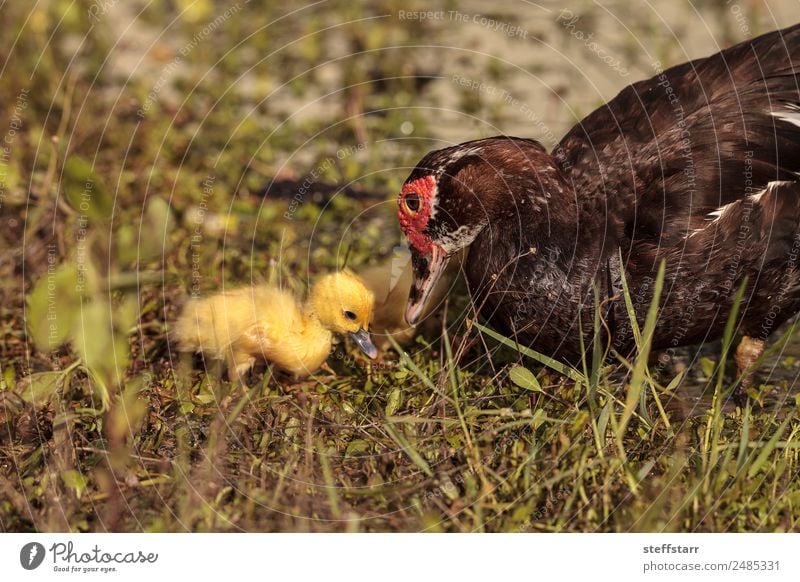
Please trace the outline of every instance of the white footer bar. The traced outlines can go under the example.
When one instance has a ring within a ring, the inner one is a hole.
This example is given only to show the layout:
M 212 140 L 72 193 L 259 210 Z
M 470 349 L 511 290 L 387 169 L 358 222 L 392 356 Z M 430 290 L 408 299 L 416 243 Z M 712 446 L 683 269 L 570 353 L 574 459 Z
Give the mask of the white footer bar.
M 591 580 L 682 580 L 757 580 L 762 581 L 800 580 L 800 534 L 365 534 L 1 534 L 0 539 L 0 570 L 3 580 L 79 580 L 86 579 L 122 581 L 165 580 L 250 580 L 242 577 L 255 574 L 258 580 L 299 580 L 352 582 L 359 580 L 401 581 L 426 580 L 570 580 L 589 575 Z

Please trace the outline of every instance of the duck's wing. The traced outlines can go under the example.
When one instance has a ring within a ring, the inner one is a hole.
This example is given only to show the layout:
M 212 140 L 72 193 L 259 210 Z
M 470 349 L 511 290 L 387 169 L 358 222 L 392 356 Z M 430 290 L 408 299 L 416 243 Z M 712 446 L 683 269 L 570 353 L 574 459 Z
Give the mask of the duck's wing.
M 676 66 L 662 73 L 654 64 L 655 77 L 632 85 L 571 129 L 553 152 L 578 197 L 585 217 L 605 216 L 609 222 L 597 226 L 610 229 L 619 240 L 648 240 L 659 246 L 675 244 L 703 225 L 709 215 L 731 203 L 762 191 L 770 181 L 797 181 L 800 170 L 800 24 L 741 43 L 712 56 Z
M 290 292 L 264 285 L 254 287 L 250 295 L 252 303 L 245 306 L 249 310 L 247 323 L 237 340 L 240 347 L 264 358 L 268 359 L 274 356 L 274 351 L 279 350 L 294 336 L 302 335 L 305 325 L 301 307 L 296 299 Z

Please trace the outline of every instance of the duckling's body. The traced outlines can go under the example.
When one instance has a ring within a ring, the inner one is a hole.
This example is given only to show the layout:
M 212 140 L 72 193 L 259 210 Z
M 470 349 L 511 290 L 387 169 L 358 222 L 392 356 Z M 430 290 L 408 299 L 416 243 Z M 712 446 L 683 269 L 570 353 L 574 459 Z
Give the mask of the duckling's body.
M 209 357 L 227 361 L 230 379 L 236 379 L 248 371 L 259 360 L 264 360 L 298 378 L 310 375 L 324 363 L 331 350 L 333 332 L 352 334 L 361 348 L 374 358 L 374 349 L 366 332 L 372 313 L 373 298 L 371 294 L 359 279 L 346 273 L 337 273 L 322 278 L 312 289 L 308 302 L 303 307 L 290 292 L 267 285 L 251 286 L 221 293 L 207 298 L 190 300 L 176 325 L 176 333 L 180 349 L 184 351 L 201 352 Z

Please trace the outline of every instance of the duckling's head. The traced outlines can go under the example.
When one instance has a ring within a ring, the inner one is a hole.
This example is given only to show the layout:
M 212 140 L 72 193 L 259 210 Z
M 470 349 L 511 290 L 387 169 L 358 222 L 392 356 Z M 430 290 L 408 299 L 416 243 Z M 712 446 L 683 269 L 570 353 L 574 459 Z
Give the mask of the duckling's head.
M 347 272 L 338 272 L 321 277 L 311 288 L 311 302 L 314 312 L 323 326 L 337 333 L 348 333 L 367 356 L 374 359 L 377 355 L 377 349 L 372 342 L 367 330 L 373 314 L 374 296 L 359 278 Z

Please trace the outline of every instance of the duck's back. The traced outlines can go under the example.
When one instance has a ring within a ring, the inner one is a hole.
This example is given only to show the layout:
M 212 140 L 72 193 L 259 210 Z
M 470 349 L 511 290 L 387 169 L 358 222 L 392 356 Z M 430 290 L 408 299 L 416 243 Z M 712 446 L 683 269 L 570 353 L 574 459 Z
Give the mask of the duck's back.
M 800 308 L 797 264 L 800 240 L 800 25 L 757 37 L 713 55 L 674 67 L 623 89 L 617 97 L 579 122 L 551 153 L 568 187 L 550 192 L 578 201 L 575 228 L 560 230 L 532 253 L 529 241 L 508 236 L 514 224 L 493 222 L 472 245 L 469 279 L 482 314 L 509 335 L 546 353 L 577 361 L 591 340 L 594 321 L 591 308 L 596 285 L 611 321 L 605 322 L 620 352 L 634 344 L 625 306 L 621 301 L 621 275 L 625 275 L 640 327 L 651 303 L 658 266 L 665 260 L 667 268 L 653 347 L 669 348 L 720 337 L 740 286 L 748 280 L 740 315 L 742 332 L 765 335 Z
M 662 349 L 720 337 L 738 289 L 748 280 L 740 312 L 741 330 L 750 335 L 766 335 L 798 309 L 800 298 L 796 269 L 800 230 L 800 24 L 738 44 L 714 55 L 674 67 L 627 88 L 572 129 L 554 152 L 582 203 L 582 227 L 594 233 L 582 237 L 601 242 L 601 251 L 591 251 L 600 281 L 611 285 L 610 294 L 621 292 L 620 271 L 625 273 L 638 318 L 643 320 L 649 307 L 658 266 L 664 260 L 667 269 L 654 345 Z M 618 307 L 617 347 L 633 342 L 624 309 Z M 574 246 L 580 255 L 582 242 L 577 240 Z

